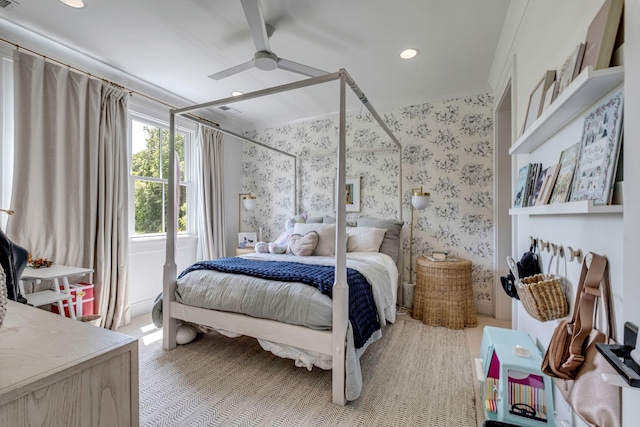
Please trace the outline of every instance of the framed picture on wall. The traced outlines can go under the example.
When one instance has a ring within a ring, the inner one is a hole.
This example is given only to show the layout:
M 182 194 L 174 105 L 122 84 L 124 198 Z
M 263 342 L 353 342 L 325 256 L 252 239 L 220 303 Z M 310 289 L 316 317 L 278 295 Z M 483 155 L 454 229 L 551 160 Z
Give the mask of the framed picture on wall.
M 346 212 L 360 212 L 360 176 L 356 177 L 346 177 Z

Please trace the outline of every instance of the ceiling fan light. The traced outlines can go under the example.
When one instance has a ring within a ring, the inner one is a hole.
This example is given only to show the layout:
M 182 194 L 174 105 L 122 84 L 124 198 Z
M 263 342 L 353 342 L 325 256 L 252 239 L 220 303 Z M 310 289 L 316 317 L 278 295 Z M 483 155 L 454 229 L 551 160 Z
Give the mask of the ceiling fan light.
M 58 0 L 65 4 L 71 7 L 76 8 L 83 8 L 85 5 L 84 0 Z
M 411 59 L 415 57 L 419 54 L 419 50 L 415 48 L 409 48 L 404 50 L 400 53 L 400 57 L 403 59 Z

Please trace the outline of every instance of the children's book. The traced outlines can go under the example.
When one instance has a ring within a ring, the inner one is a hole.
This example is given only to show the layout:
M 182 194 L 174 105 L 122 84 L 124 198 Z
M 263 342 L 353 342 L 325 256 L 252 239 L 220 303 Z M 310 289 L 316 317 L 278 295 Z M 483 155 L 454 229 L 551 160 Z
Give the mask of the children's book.
M 572 182 L 581 143 L 579 142 L 562 151 L 559 162 L 560 166 L 557 178 L 550 197 L 549 204 L 567 202 L 570 195 Z

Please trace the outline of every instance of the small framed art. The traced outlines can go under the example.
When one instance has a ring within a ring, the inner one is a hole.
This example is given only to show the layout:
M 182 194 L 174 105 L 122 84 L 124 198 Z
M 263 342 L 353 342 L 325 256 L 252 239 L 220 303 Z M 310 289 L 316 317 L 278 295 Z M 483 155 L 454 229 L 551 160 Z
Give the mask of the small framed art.
M 252 247 L 256 245 L 257 241 L 257 233 L 255 232 L 239 232 L 238 235 L 238 247 L 241 248 Z
M 542 112 L 544 103 L 544 98 L 549 88 L 553 83 L 555 79 L 555 70 L 548 70 L 540 81 L 536 86 L 530 96 L 529 103 L 524 125 L 524 132 L 535 122 Z
M 360 212 L 360 177 L 346 177 L 346 212 Z

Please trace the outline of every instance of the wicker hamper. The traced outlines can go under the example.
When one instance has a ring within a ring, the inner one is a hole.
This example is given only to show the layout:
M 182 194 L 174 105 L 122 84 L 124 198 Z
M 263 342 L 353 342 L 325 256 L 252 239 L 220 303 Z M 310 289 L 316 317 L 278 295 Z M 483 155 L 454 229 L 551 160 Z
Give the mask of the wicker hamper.
M 458 258 L 442 261 L 432 261 L 425 257 L 418 257 L 417 262 L 417 279 L 411 316 L 429 325 L 436 326 L 444 326 L 455 329 L 461 329 L 468 326 L 473 327 L 478 326 L 472 287 L 472 264 L 469 260 Z

